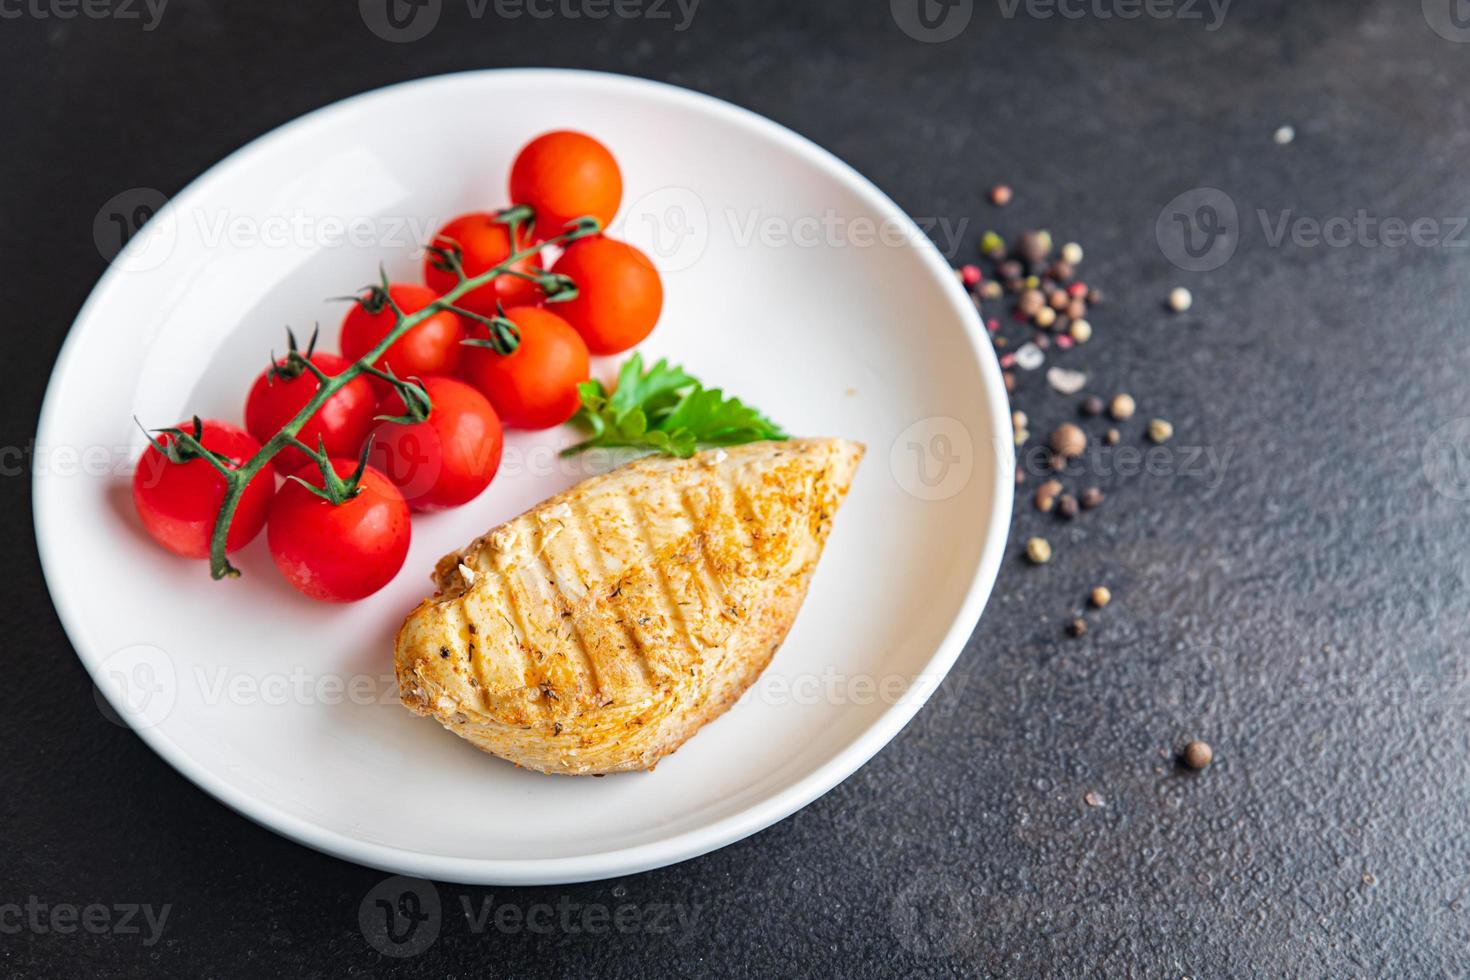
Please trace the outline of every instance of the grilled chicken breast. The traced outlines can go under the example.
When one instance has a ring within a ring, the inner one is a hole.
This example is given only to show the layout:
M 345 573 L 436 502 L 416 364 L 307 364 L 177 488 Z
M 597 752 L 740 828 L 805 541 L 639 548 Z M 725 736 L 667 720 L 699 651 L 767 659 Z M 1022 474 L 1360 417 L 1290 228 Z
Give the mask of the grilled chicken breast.
M 732 704 L 762 672 L 794 621 L 829 531 L 864 450 L 860 445 L 834 438 L 757 443 L 700 453 L 688 459 L 649 456 L 581 483 L 440 560 L 434 578 L 438 591 L 411 613 L 397 635 L 395 661 L 401 701 L 481 748 L 525 767 L 549 773 L 594 774 L 650 768 Z

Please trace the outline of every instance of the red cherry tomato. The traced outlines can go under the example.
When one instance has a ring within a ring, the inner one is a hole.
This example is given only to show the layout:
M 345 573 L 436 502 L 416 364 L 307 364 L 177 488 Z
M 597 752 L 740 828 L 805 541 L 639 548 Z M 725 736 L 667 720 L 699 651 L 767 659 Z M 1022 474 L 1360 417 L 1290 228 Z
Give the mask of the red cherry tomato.
M 314 449 L 323 443 L 329 456 L 355 457 L 374 423 L 376 400 L 372 387 L 365 376 L 358 376 L 329 398 L 299 432 L 296 438 Z M 310 371 L 304 371 L 295 378 L 272 377 L 273 373 L 269 368 L 257 378 L 248 395 L 245 410 L 246 429 L 261 443 L 268 441 L 308 403 L 319 389 L 320 383 Z M 329 377 L 334 377 L 348 368 L 351 362 L 341 356 L 316 352 L 309 359 Z M 288 473 L 308 462 L 309 458 L 295 448 L 287 448 L 272 459 L 277 472 Z M 283 367 L 287 360 L 283 359 L 277 363 Z
M 210 553 L 210 540 L 227 488 L 225 479 L 206 459 L 196 458 L 184 463 L 173 463 L 151 444 L 140 458 L 132 483 L 134 504 L 147 532 L 168 551 L 189 558 L 208 558 Z M 273 475 L 267 467 L 250 480 L 241 496 L 226 538 L 226 552 L 233 552 L 253 540 L 264 525 L 275 487 Z M 222 421 L 204 420 L 200 442 L 206 448 L 230 458 L 237 467 L 262 448 L 246 431 Z M 164 445 L 171 445 L 175 437 L 161 432 L 156 438 Z M 192 422 L 182 422 L 176 428 L 193 434 Z
M 489 401 L 478 390 L 463 382 L 446 378 L 422 379 L 433 406 L 427 421 L 411 425 L 382 421 L 376 430 L 368 462 L 397 486 L 412 509 L 433 510 L 458 506 L 475 498 L 491 483 L 500 463 L 504 441 L 500 421 Z M 398 416 L 407 411 L 401 395 L 395 390 L 380 404 L 379 415 Z
M 506 356 L 484 347 L 468 347 L 464 356 L 464 376 L 489 399 L 503 422 L 508 426 L 541 430 L 567 421 L 581 404 L 576 386 L 590 377 L 589 353 L 580 336 L 560 317 L 540 307 L 521 307 L 505 311 L 507 317 L 519 328 L 520 340 L 517 350 Z M 475 336 L 487 336 L 484 326 L 477 326 L 470 332 Z
M 622 197 L 621 174 L 615 159 L 605 146 L 591 137 L 575 131 L 554 131 L 536 137 L 522 149 L 513 164 L 510 177 L 510 193 L 512 202 L 531 206 L 535 212 L 535 233 L 538 238 L 551 238 L 563 232 L 567 224 L 583 216 L 594 216 L 606 230 L 616 213 Z
M 462 267 L 468 277 L 478 276 L 505 260 L 513 251 L 510 225 L 497 220 L 496 214 L 491 212 L 472 212 L 453 219 L 436 234 L 432 244 L 440 248 L 458 248 Z M 532 304 L 539 301 L 542 290 L 532 281 L 504 273 L 488 284 L 471 291 L 456 300 L 456 306 L 484 316 L 495 316 L 497 302 L 507 306 Z M 425 256 L 424 277 L 428 287 L 441 296 L 458 284 L 458 279 L 451 270 L 442 267 L 442 260 L 431 251 Z M 541 257 L 537 253 L 519 261 L 512 268 L 527 274 L 539 274 L 542 269 Z M 523 229 L 517 247 L 524 248 L 529 242 L 527 231 Z
M 571 242 L 552 270 L 569 276 L 577 286 L 578 294 L 574 299 L 558 303 L 555 310 L 582 336 L 592 354 L 604 355 L 622 352 L 641 342 L 653 329 L 659 319 L 663 302 L 663 292 L 659 274 L 645 255 L 633 246 L 600 235 Z
M 270 509 L 267 538 L 272 557 L 290 584 L 313 599 L 336 602 L 355 601 L 378 591 L 395 576 L 407 556 L 411 534 L 409 509 L 398 490 L 380 473 L 370 467 L 363 473 L 357 495 L 335 506 L 292 479 L 283 484 Z M 324 484 L 321 471 L 314 462 L 294 474 L 317 488 Z M 331 462 L 337 475 L 347 478 L 358 465 L 349 459 L 335 459 Z
M 439 311 L 414 327 L 396 341 L 373 365 L 381 370 L 391 369 L 400 378 L 455 374 L 458 370 L 465 333 L 461 319 L 449 311 Z M 380 288 L 372 289 L 354 305 L 344 318 L 340 336 L 340 348 L 345 358 L 352 361 L 362 358 L 388 334 L 395 324 L 397 315 L 387 301 L 388 297 L 407 315 L 421 311 L 438 297 L 427 287 L 414 284 L 394 284 L 389 287 L 386 297 Z M 370 377 L 370 382 L 380 398 L 393 389 L 386 382 Z

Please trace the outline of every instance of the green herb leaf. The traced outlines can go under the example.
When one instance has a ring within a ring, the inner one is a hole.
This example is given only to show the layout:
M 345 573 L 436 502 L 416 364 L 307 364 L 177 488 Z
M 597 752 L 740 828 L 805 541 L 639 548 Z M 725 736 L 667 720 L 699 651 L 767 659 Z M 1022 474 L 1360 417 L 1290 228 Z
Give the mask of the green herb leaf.
M 681 368 L 661 359 L 645 371 L 641 355 L 635 354 L 622 365 L 615 389 L 610 394 L 602 383 L 593 379 L 578 386 L 582 406 L 573 421 L 589 429 L 590 438 L 564 451 L 566 456 L 594 448 L 640 448 L 682 458 L 692 456 L 700 446 L 728 446 L 763 440 L 785 440 L 787 434 L 757 410 L 717 389 L 708 389 Z

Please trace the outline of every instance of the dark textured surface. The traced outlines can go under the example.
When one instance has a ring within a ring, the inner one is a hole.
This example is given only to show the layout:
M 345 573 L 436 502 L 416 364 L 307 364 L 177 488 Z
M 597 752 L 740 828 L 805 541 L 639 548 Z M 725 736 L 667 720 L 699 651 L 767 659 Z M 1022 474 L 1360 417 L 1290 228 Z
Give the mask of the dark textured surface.
M 1100 479 L 1109 496 L 1102 510 L 1063 527 L 1021 504 L 1015 540 L 1040 531 L 1052 539 L 1058 558 L 1044 569 L 1012 559 L 951 685 L 900 737 L 840 787 L 792 818 L 742 843 L 683 865 L 617 881 L 556 889 L 440 888 L 442 929 L 421 955 L 395 962 L 368 945 L 358 925 L 358 905 L 383 876 L 305 850 L 221 807 L 109 721 L 53 616 L 34 552 L 26 474 L 6 470 L 3 539 L 7 688 L 0 793 L 0 903 L 145 903 L 171 906 L 161 940 L 34 929 L 0 909 L 0 973 L 19 976 L 1016 974 L 1218 976 L 1464 975 L 1470 969 L 1470 753 L 1466 751 L 1467 502 L 1437 490 L 1421 463 L 1433 432 L 1470 411 L 1465 235 L 1448 219 L 1470 214 L 1465 176 L 1470 49 L 1432 31 L 1415 0 L 1238 4 L 1217 31 L 1200 20 L 1004 16 L 1009 4 L 977 3 L 973 22 L 955 41 L 921 44 L 899 31 L 886 4 L 705 1 L 687 31 L 666 20 L 468 19 L 463 0 L 445 0 L 444 20 L 426 40 L 387 45 L 366 30 L 353 3 L 171 3 L 155 31 L 131 21 L 22 17 L 0 20 L 6 153 L 0 158 L 5 380 L 1 401 L 9 443 L 24 446 L 32 432 L 47 372 L 71 320 L 104 264 L 92 241 L 93 216 L 108 197 L 134 186 L 171 192 L 253 136 L 339 97 L 410 77 L 479 66 L 587 66 L 671 81 L 728 99 L 781 121 L 841 155 L 917 216 L 969 219 L 964 254 L 992 223 L 1008 232 L 1034 224 L 1086 245 L 1089 278 L 1112 300 L 1092 318 L 1097 335 L 1067 361 L 1092 372 L 1097 390 L 1130 389 L 1147 416 L 1175 423 L 1172 472 Z M 1153 223 L 1170 198 L 1201 185 L 1226 191 L 1240 209 L 1241 246 L 1229 264 L 1208 273 L 1184 273 L 1165 261 Z M 1377 248 L 1368 241 L 1272 246 L 1257 215 L 1433 218 L 1449 242 Z M 637 906 L 639 925 L 625 934 L 566 928 L 557 905 Z M 486 899 L 532 914 L 552 905 L 547 934 L 495 929 L 464 916 Z M 1060 628 L 1089 588 L 1105 581 L 1117 597 L 1083 640 Z M 1019 396 L 1038 435 L 1070 410 L 1037 376 Z M 1206 773 L 1181 774 L 1167 758 L 1183 737 L 1199 734 L 1216 748 Z M 1163 313 L 1161 300 L 1176 283 L 1194 290 L 1196 304 L 1182 317 Z M 980 200 L 989 182 L 1011 182 L 1017 201 L 996 213 Z M 1204 447 L 1224 468 L 1182 474 L 1185 447 Z M 1440 472 L 1439 487 L 1469 487 L 1465 470 Z M 1295 143 L 1274 145 L 1276 127 L 1294 124 Z

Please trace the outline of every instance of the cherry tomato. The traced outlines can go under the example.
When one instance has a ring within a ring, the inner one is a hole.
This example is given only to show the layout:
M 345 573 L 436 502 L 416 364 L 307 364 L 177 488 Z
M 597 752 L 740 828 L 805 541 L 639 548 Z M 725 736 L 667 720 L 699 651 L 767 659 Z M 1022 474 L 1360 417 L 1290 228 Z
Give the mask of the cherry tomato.
M 132 483 L 134 504 L 147 532 L 168 551 L 189 558 L 208 558 L 210 553 L 210 540 L 227 487 L 224 477 L 206 459 L 196 458 L 184 463 L 173 463 L 152 444 L 141 455 Z M 273 475 L 267 467 L 250 480 L 241 496 L 226 538 L 226 552 L 234 552 L 255 538 L 264 525 L 275 487 Z M 237 467 L 262 448 L 246 431 L 222 421 L 204 420 L 200 442 L 206 448 L 230 458 Z M 159 433 L 156 438 L 167 447 L 175 440 L 171 434 Z M 184 422 L 174 427 L 193 434 L 192 422 Z
M 648 336 L 658 321 L 663 303 L 663 290 L 658 273 L 647 257 L 633 246 L 600 235 L 571 242 L 552 270 L 569 276 L 577 286 L 578 294 L 574 299 L 557 303 L 556 310 L 583 338 L 591 353 L 599 355 L 615 354 L 631 348 Z
M 580 405 L 577 385 L 590 377 L 589 353 L 580 336 L 562 318 L 540 307 L 521 307 L 507 310 L 505 315 L 519 327 L 520 343 L 514 352 L 506 356 L 484 347 L 467 347 L 463 364 L 465 377 L 489 399 L 503 422 L 508 426 L 541 430 L 567 421 Z M 471 335 L 482 336 L 488 334 L 483 326 L 476 326 Z
M 616 214 L 622 195 L 621 175 L 615 159 L 605 146 L 591 137 L 575 131 L 552 131 L 535 138 L 522 149 L 513 164 L 510 177 L 510 193 L 512 202 L 531 206 L 535 212 L 535 234 L 542 239 L 554 237 L 564 231 L 567 224 L 583 216 L 593 216 L 605 230 Z
M 440 310 L 414 327 L 396 341 L 373 365 L 381 370 L 389 368 L 400 378 L 455 374 L 458 369 L 465 334 L 463 322 L 456 314 Z M 346 360 L 356 361 L 368 353 L 390 332 L 396 321 L 394 310 L 387 302 L 388 296 L 406 315 L 421 311 L 437 298 L 437 294 L 427 287 L 414 284 L 394 284 L 389 287 L 386 296 L 377 287 L 359 300 L 345 316 L 340 333 L 340 347 Z M 369 378 L 378 398 L 393 390 L 385 381 Z
M 357 495 L 335 506 L 292 479 L 284 482 L 270 509 L 267 538 L 273 559 L 292 586 L 313 599 L 336 602 L 355 601 L 378 591 L 396 575 L 408 554 L 411 533 L 409 508 L 395 485 L 370 466 L 362 474 Z M 313 463 L 294 474 L 317 488 L 324 484 L 320 469 Z M 349 459 L 332 459 L 332 466 L 339 476 L 348 477 L 358 465 Z
M 315 449 L 323 442 L 329 456 L 355 457 L 374 423 L 376 398 L 366 376 L 358 376 L 329 398 L 296 435 L 299 440 Z M 319 389 L 320 383 L 310 371 L 304 371 L 295 378 L 272 377 L 274 372 L 268 369 L 257 378 L 248 395 L 245 410 L 246 429 L 261 443 L 268 441 L 308 403 Z M 342 357 L 327 353 L 314 353 L 309 359 L 329 377 L 334 377 L 348 368 L 351 362 Z M 293 471 L 310 459 L 294 448 L 287 448 L 273 458 L 274 467 L 283 474 Z M 277 365 L 284 366 L 287 360 L 283 359 Z
M 479 495 L 491 482 L 500 464 L 503 445 L 502 426 L 491 404 L 478 390 L 460 381 L 446 378 L 427 378 L 422 381 L 433 406 L 427 421 L 411 425 L 382 421 L 376 430 L 368 462 L 396 485 L 413 510 L 434 510 L 462 505 Z M 397 416 L 406 413 L 403 397 L 395 390 L 380 404 L 379 415 Z
M 436 234 L 432 244 L 440 248 L 458 248 L 462 267 L 468 277 L 478 276 L 507 259 L 513 250 L 510 225 L 499 220 L 494 212 L 472 212 L 453 219 Z M 507 306 L 532 304 L 539 301 L 542 291 L 533 281 L 503 273 L 489 283 L 465 294 L 456 301 L 456 306 L 484 316 L 495 316 L 497 302 Z M 442 260 L 431 251 L 425 256 L 424 277 L 428 287 L 441 295 L 459 283 L 453 271 L 441 267 Z M 542 269 L 541 257 L 537 253 L 519 261 L 512 268 L 527 274 L 539 274 Z M 529 242 L 528 231 L 523 228 L 517 248 L 524 248 Z

